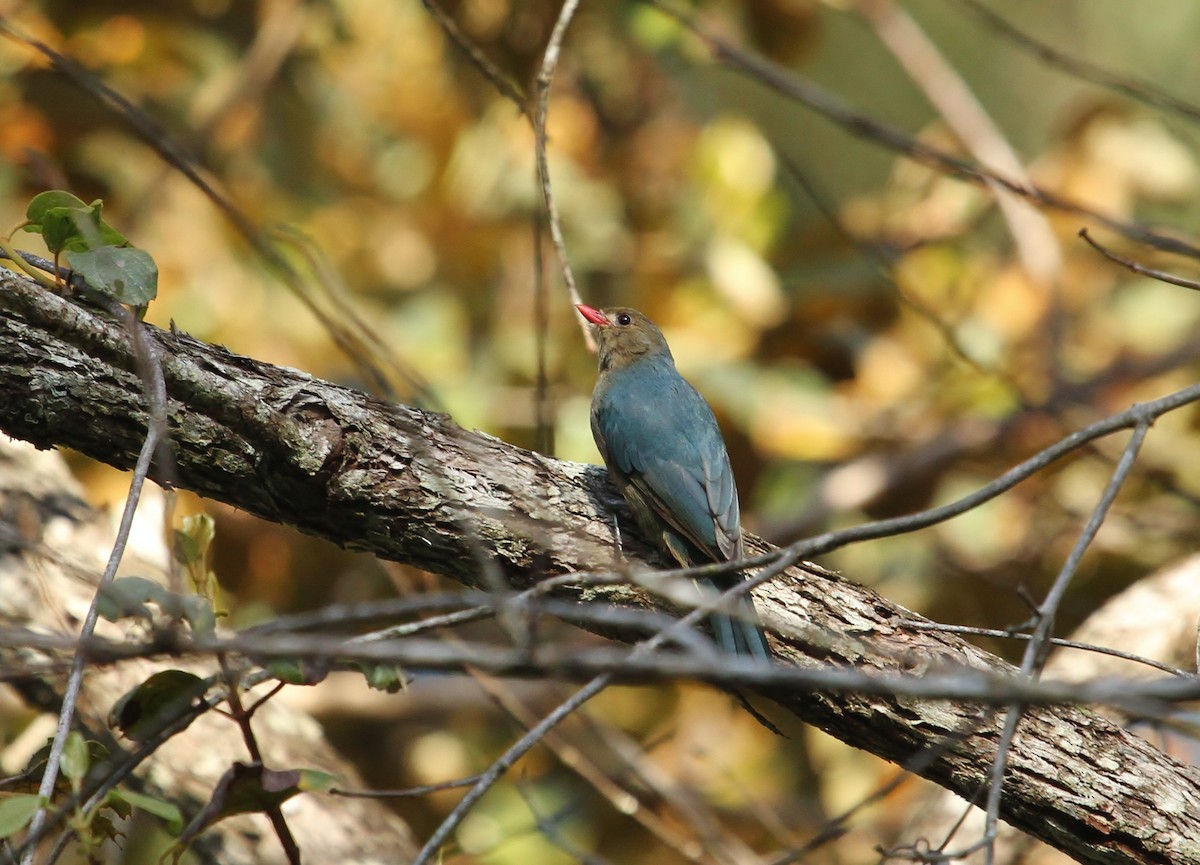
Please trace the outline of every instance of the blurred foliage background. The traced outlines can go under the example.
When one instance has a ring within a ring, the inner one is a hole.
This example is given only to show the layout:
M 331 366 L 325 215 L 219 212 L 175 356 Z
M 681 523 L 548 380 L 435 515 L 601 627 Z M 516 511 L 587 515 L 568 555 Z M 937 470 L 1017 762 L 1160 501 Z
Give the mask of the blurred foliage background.
M 589 304 L 638 306 L 664 327 L 682 372 L 710 399 L 727 435 L 748 528 L 776 542 L 950 501 L 1083 424 L 1196 380 L 1200 297 L 1114 268 L 1075 237 L 1088 218 L 1049 212 L 1022 220 L 999 208 L 991 191 L 950 178 L 830 122 L 715 60 L 700 41 L 650 4 L 585 1 L 570 27 L 549 101 L 549 162 L 571 263 Z M 115 0 L 98 4 L 12 1 L 1 6 L 9 24 L 73 58 L 155 120 L 301 277 L 307 304 L 197 185 L 163 162 L 120 116 L 20 41 L 0 40 L 0 225 L 20 224 L 28 199 L 47 187 L 105 200 L 105 217 L 159 262 L 161 291 L 147 318 L 263 360 L 364 387 L 374 387 L 309 307 L 365 321 L 395 357 L 394 398 L 449 411 L 459 423 L 565 459 L 599 462 L 586 422 L 594 371 L 548 244 L 544 246 L 546 326 L 539 337 L 535 240 L 541 210 L 530 121 L 468 62 L 419 0 Z M 967 0 L 762 0 L 745 4 L 704 0 L 692 6 L 705 29 L 832 90 L 865 113 L 968 159 L 962 124 L 979 131 L 974 114 L 947 112 L 933 90 L 960 84 L 1038 184 L 1120 220 L 1142 220 L 1188 237 L 1196 220 L 1198 116 L 1149 105 L 1070 73 L 1021 46 Z M 686 686 L 610 690 L 562 734 L 715 862 L 799 843 L 896 771 L 808 729 L 773 737 L 718 692 Z M 1109 478 L 1120 438 L 1058 465 L 985 507 L 930 531 L 849 548 L 822 562 L 937 620 L 1002 629 L 1028 617 L 1020 591 L 1042 596 Z M 300 693 L 376 785 L 440 782 L 484 768 L 519 727 L 474 680 L 429 676 L 400 697 L 373 697 L 352 681 Z M 658 840 L 544 749 L 528 757 L 462 827 L 448 861 L 573 862 L 539 820 L 573 844 L 617 862 L 687 862 L 686 850 Z M 1185 408 L 1160 421 L 1063 606 L 1064 632 L 1116 591 L 1195 548 L 1200 474 L 1196 412 Z M 348 553 L 200 500 L 184 502 L 218 517 L 215 565 L 236 620 L 441 586 L 440 578 Z M 1158 0 L 1152 14 L 1124 0 L 1012 1 L 990 7 L 1036 40 L 1109 71 L 1186 97 L 1200 80 L 1200 7 L 1191 0 Z M 442 7 L 466 37 L 521 89 L 529 89 L 560 4 L 547 0 L 447 0 Z M 925 787 L 912 781 L 860 814 L 847 836 L 814 855 L 822 861 L 866 861 L 897 836 Z M 422 838 L 460 796 L 451 791 L 397 804 Z M 125 477 L 77 459 L 96 502 L 121 502 Z M 555 684 L 524 683 L 508 691 L 537 711 L 565 692 Z M 1194 262 L 1151 255 L 1099 230 L 1097 237 L 1160 267 L 1194 274 Z M 539 411 L 538 339 L 544 339 L 545 410 Z M 919 66 L 931 44 L 945 66 Z M 1013 658 L 1014 645 L 989 641 L 988 648 Z

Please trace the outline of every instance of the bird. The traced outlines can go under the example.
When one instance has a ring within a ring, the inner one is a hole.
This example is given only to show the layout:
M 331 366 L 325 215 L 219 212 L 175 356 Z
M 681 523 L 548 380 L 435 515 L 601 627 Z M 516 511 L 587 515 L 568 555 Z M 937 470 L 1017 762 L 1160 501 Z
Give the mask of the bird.
M 738 495 L 727 449 L 711 408 L 698 391 L 679 374 L 664 335 L 645 315 L 631 308 L 598 309 L 579 303 L 576 310 L 591 324 L 598 347 L 598 375 L 592 398 L 590 418 L 593 435 L 610 477 L 627 502 L 641 533 L 684 567 L 741 559 L 744 551 Z M 718 612 L 708 618 L 718 645 L 725 653 L 767 660 L 772 656 L 748 591 L 738 598 L 736 616 Z M 746 577 L 736 572 L 706 580 L 709 586 L 722 592 Z

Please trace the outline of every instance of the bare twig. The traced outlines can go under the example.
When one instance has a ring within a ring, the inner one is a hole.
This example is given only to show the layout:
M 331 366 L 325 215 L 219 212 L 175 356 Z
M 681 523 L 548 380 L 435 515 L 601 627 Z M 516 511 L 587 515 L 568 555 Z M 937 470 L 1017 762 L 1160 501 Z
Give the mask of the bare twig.
M 560 266 L 572 307 L 582 302 L 566 248 L 560 217 L 549 173 L 547 153 L 547 122 L 550 87 L 559 61 L 562 43 L 568 26 L 579 4 L 579 0 L 565 0 L 547 44 L 537 78 L 535 91 L 536 103 L 534 122 L 536 162 L 539 180 L 546 206 L 546 214 L 551 238 Z M 589 348 L 594 349 L 591 333 L 582 316 L 575 314 Z
M 1073 649 L 1110 656 L 1151 667 L 1175 676 L 1190 676 L 1191 672 L 1159 661 L 1152 658 L 1127 652 L 1111 647 L 1060 638 L 1050 638 L 1048 642 L 1052 646 Z M 909 620 L 902 623 L 907 627 L 918 629 L 1005 639 L 1028 640 L 1033 638 L 1031 634 L 1005 630 L 946 624 L 919 620 Z
M 978 0 L 960 0 L 989 27 L 1044 62 L 1060 69 L 1075 77 L 1101 86 L 1141 103 L 1173 113 L 1191 122 L 1200 122 L 1200 107 L 1167 92 L 1150 82 L 1119 74 L 1093 63 L 1072 57 L 1052 46 L 1038 40 L 1017 28 Z
M 412 865 L 426 865 L 436 855 L 445 841 L 475 804 L 516 761 L 535 746 L 550 730 L 589 700 L 605 689 L 614 679 L 616 673 L 606 672 L 594 678 L 556 708 L 501 755 L 438 827 L 422 848 Z M 643 659 L 674 636 L 674 632 L 680 632 L 697 624 L 709 612 L 698 608 L 648 639 L 638 643 L 628 655 L 630 661 Z M 763 570 L 769 572 L 782 570 L 786 565 L 777 563 Z M 759 662 L 755 659 L 749 666 L 769 668 L 771 664 Z
M 1092 238 L 1086 227 L 1077 232 L 1081 238 L 1105 257 L 1114 262 L 1137 274 L 1147 276 L 1166 283 L 1193 290 L 1200 291 L 1200 282 L 1173 275 L 1167 272 L 1151 268 L 1113 252 Z
M 464 35 L 454 20 L 441 7 L 435 0 L 422 0 L 423 4 L 455 45 L 500 94 L 511 101 L 523 115 L 529 117 L 528 99 L 518 86 L 514 83 L 469 39 Z
M 217 658 L 225 680 L 230 717 L 237 724 L 252 760 L 256 764 L 263 765 L 263 756 L 252 726 L 252 716 L 255 710 L 264 704 L 269 695 L 256 703 L 248 710 L 244 706 L 241 697 L 241 685 L 238 674 L 231 666 L 223 653 L 218 653 Z M 268 802 L 262 810 L 271 824 L 290 865 L 300 865 L 301 854 L 290 828 L 282 812 L 280 803 Z M 282 685 L 278 685 L 271 693 L 277 693 Z
M 1123 455 L 1090 518 L 1037 612 L 1037 624 L 1025 651 L 1020 670 L 1022 677 L 1036 678 L 1048 654 L 1049 640 L 1060 604 L 1084 554 L 1102 525 L 1111 506 L 1133 466 L 1153 418 L 1142 416 L 1137 422 Z M 1014 702 L 1007 709 L 1004 726 L 998 743 L 987 800 L 984 838 L 987 865 L 993 865 L 995 854 L 994 841 L 999 820 L 1000 800 L 1008 754 L 1023 712 L 1023 705 Z
M 534 405 L 537 449 L 542 453 L 553 455 L 555 451 L 554 421 L 547 364 L 547 346 L 550 323 L 549 304 L 549 294 L 546 283 L 542 247 L 542 220 L 540 212 L 531 220 L 532 228 L 531 237 L 534 268 L 534 323 L 536 372 Z
M 57 71 L 81 89 L 90 94 L 122 120 L 169 165 L 177 169 L 218 208 L 255 251 L 281 278 L 284 284 L 326 329 L 333 341 L 354 364 L 373 388 L 382 393 L 391 393 L 393 388 L 380 366 L 381 362 L 409 384 L 418 401 L 424 401 L 430 394 L 428 385 L 416 371 L 404 364 L 390 349 L 381 353 L 380 347 L 385 345 L 362 319 L 350 318 L 352 326 L 346 326 L 334 315 L 344 312 L 344 308 L 325 309 L 317 303 L 303 278 L 265 233 L 249 219 L 201 166 L 199 160 L 146 113 L 77 62 L 15 27 L 4 15 L 0 14 L 0 34 L 37 52 L 50 61 Z
M 916 21 L 893 0 L 860 0 L 858 7 L 881 41 L 893 54 L 979 164 L 992 166 L 1028 189 L 1031 182 L 1019 158 L 999 128 L 979 103 L 966 83 Z M 1028 273 L 1039 283 L 1048 284 L 1056 280 L 1062 266 L 1061 250 L 1047 219 L 1028 201 L 993 183 L 989 184 L 1015 242 L 1018 253 Z
M 334 787 L 328 791 L 330 795 L 341 796 L 349 798 L 367 798 L 374 799 L 397 798 L 415 798 L 425 796 L 431 793 L 474 785 L 481 777 L 477 774 L 462 779 L 395 790 L 350 790 Z
M 530 101 L 483 53 L 475 44 L 462 33 L 453 19 L 433 0 L 421 0 L 426 8 L 436 19 L 447 35 L 497 91 L 514 103 L 533 125 L 535 136 L 536 167 L 539 185 L 544 197 L 551 238 L 570 297 L 572 307 L 582 301 L 568 256 L 561 226 L 561 221 L 549 174 L 546 130 L 549 90 L 559 61 L 562 41 L 580 0 L 568 0 L 561 10 L 546 47 L 535 84 L 534 111 L 529 110 Z M 540 238 L 540 219 L 536 223 L 534 238 L 535 284 L 535 333 L 538 339 L 538 380 L 535 406 L 540 450 L 545 453 L 552 453 L 546 391 L 544 383 L 544 320 L 547 316 Z M 589 348 L 594 349 L 590 332 L 580 316 L 579 321 Z
M 98 605 L 100 593 L 114 578 L 128 542 L 140 495 L 153 459 L 166 435 L 166 388 L 153 345 L 148 343 L 144 346 L 150 351 L 147 374 L 143 379 L 149 419 L 146 437 L 134 469 L 115 541 L 80 631 L 80 648 L 75 655 L 64 693 L 55 735 L 38 791 L 39 796 L 48 803 L 53 794 L 67 737 L 71 729 L 87 657 L 83 646 L 93 633 L 98 619 Z M 38 809 L 29 825 L 26 852 L 21 861 L 25 865 L 32 865 L 37 843 L 46 820 L 45 807 Z M 142 326 L 128 313 L 134 345 L 142 344 L 136 331 Z
M 105 801 L 109 793 L 126 780 L 169 739 L 185 730 L 199 717 L 224 701 L 224 694 L 199 699 L 190 705 L 181 703 L 172 710 L 162 712 L 148 723 L 143 737 L 139 739 L 138 746 L 132 753 L 117 755 L 93 774 L 94 783 L 83 792 L 87 797 L 82 809 L 84 813 L 92 813 Z M 75 829 L 67 827 L 59 836 L 47 859 L 48 865 L 58 859 L 75 833 Z M 68 800 L 55 815 L 55 819 L 44 828 L 49 829 L 63 821 L 74 801 Z M 36 841 L 30 834 L 24 842 L 28 852 L 35 850 Z M 218 681 L 218 675 L 205 680 L 209 688 Z
M 513 764 L 536 745 L 551 729 L 590 699 L 602 691 L 612 680 L 612 674 L 607 673 L 598 676 L 562 703 L 502 754 L 480 777 L 478 781 L 437 828 L 422 848 L 412 865 L 426 865 L 438 855 L 442 846 L 470 810 Z
M 907 515 L 822 534 L 796 543 L 784 549 L 808 558 L 854 543 L 922 529 L 966 512 L 1010 489 L 1058 460 L 1092 442 L 1121 430 L 1140 426 L 1182 406 L 1200 401 L 1200 385 L 1194 385 L 1156 400 L 1135 405 L 1129 409 L 1091 424 L 1067 436 L 1014 467 L 974 492 L 952 503 Z M 764 557 L 757 557 L 743 562 L 752 564 Z
M 661 818 L 651 809 L 644 806 L 634 794 L 620 785 L 589 757 L 558 733 L 550 732 L 542 740 L 555 754 L 560 762 L 587 782 L 618 812 L 629 816 L 665 845 L 696 865 L 703 865 L 711 860 L 704 856 L 704 848 L 693 838 L 685 837 L 672 823 Z M 536 716 L 519 698 L 506 690 L 503 683 L 477 669 L 471 669 L 471 674 L 483 689 L 517 722 L 531 730 L 538 722 Z
M 682 23 L 710 47 L 716 57 L 730 68 L 751 78 L 824 116 L 850 133 L 896 151 L 917 162 L 931 166 L 950 175 L 981 185 L 994 184 L 1044 207 L 1084 217 L 1128 238 L 1162 250 L 1193 258 L 1200 258 L 1200 247 L 1178 238 L 1098 212 L 1078 202 L 1035 185 L 1028 185 L 986 166 L 980 166 L 954 156 L 853 108 L 834 94 L 769 61 L 741 49 L 701 27 L 690 12 L 669 0 L 649 0 L 654 6 Z
M 945 663 L 917 677 L 846 667 L 794 667 L 732 657 L 661 652 L 633 656 L 627 648 L 542 644 L 533 652 L 483 642 L 450 647 L 444 641 L 413 639 L 360 643 L 310 634 L 254 637 L 243 634 L 222 638 L 180 638 L 169 649 L 158 642 L 112 641 L 93 639 L 81 645 L 75 638 L 9 629 L 0 631 L 0 646 L 59 650 L 82 646 L 96 663 L 169 655 L 211 655 L 237 652 L 263 661 L 307 659 L 400 664 L 415 669 L 461 671 L 471 666 L 501 675 L 580 681 L 604 672 L 630 684 L 683 678 L 719 685 L 769 689 L 777 695 L 808 692 L 856 693 L 957 701 L 988 706 L 1020 702 L 1027 705 L 1107 704 L 1146 718 L 1171 716 L 1170 704 L 1200 699 L 1200 680 L 1172 676 L 1148 680 L 1106 676 L 1083 682 L 1058 681 L 1024 681 L 1006 673 Z M 708 611 L 698 610 L 673 621 L 668 631 L 694 626 Z

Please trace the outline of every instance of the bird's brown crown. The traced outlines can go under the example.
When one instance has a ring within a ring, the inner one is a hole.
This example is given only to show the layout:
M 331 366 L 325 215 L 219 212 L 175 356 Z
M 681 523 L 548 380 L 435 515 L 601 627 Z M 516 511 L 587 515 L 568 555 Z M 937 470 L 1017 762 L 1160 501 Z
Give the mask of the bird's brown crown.
M 577 309 L 593 326 L 598 345 L 600 369 L 606 371 L 619 369 L 637 360 L 658 355 L 672 356 L 662 333 L 656 325 L 640 312 L 631 308 L 621 307 L 599 310 L 580 304 Z

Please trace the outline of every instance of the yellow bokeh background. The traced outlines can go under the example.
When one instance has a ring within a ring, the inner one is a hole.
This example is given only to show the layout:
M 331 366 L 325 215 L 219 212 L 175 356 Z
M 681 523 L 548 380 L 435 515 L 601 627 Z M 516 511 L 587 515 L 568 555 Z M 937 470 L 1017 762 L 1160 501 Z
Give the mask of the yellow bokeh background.
M 991 193 L 864 140 L 716 61 L 700 42 L 649 4 L 584 3 L 569 30 L 549 101 L 548 159 L 569 259 L 588 303 L 640 307 L 664 328 L 681 370 L 713 404 L 732 454 L 746 527 L 777 542 L 953 501 L 1076 428 L 1196 380 L 1200 295 L 1119 270 L 1076 238 L 1087 217 L 1048 211 L 1039 235 L 1062 259 L 1050 281 L 1032 274 L 1020 255 L 1020 236 Z M 177 3 L 14 3 L 10 24 L 72 57 L 156 123 L 299 276 L 291 286 L 193 182 L 163 161 L 127 122 L 15 39 L 0 42 L 0 226 L 18 226 L 29 198 L 47 187 L 104 200 L 106 218 L 159 263 L 161 287 L 146 317 L 247 355 L 360 387 L 373 387 L 310 307 L 346 324 L 357 317 L 386 345 L 393 398 L 448 411 L 459 423 L 568 460 L 599 462 L 587 425 L 594 370 L 542 227 L 546 392 L 539 395 L 536 236 L 542 211 L 530 120 L 469 63 L 419 1 L 194 0 Z M 685 790 L 731 839 L 762 852 L 801 842 L 896 771 L 809 729 L 770 734 L 720 692 L 687 684 L 608 691 L 564 734 L 616 777 L 629 770 L 623 752 L 666 786 L 628 780 L 646 806 L 679 820 L 666 789 Z M 953 3 L 913 3 L 910 9 L 1010 143 L 1034 182 L 1122 221 L 1146 221 L 1188 238 L 1198 220 L 1197 125 L 1056 70 L 1002 39 Z M 842 550 L 822 562 L 937 620 L 1002 629 L 1028 616 L 1019 591 L 1042 595 L 1109 479 L 1121 438 L 1057 464 L 994 502 L 935 529 Z M 866 113 L 966 160 L 971 155 L 858 14 L 857 4 L 791 0 L 739 5 L 705 0 L 694 5 L 705 28 L 834 91 Z M 1186 408 L 1159 422 L 1063 608 L 1060 627 L 1068 630 L 1113 593 L 1195 548 L 1200 482 L 1196 412 Z M 181 511 L 207 510 L 219 521 L 213 562 L 230 602 L 246 619 L 343 601 L 454 587 L 437 577 L 356 555 L 184 494 Z M 617 862 L 684 862 L 541 749 L 524 760 L 463 824 L 445 861 L 511 863 L 573 861 L 538 830 L 531 809 L 557 815 L 571 843 Z M 519 731 L 468 679 L 434 683 L 454 693 L 444 706 L 420 696 L 430 681 L 421 678 L 378 719 L 315 701 L 331 735 L 380 787 L 432 783 L 483 769 Z M 1048 42 L 1185 95 L 1196 90 L 1200 9 L 1188 0 L 1160 0 L 1152 17 L 1116 0 L 1044 4 L 1026 0 L 996 8 Z M 502 75 L 528 92 L 558 7 L 547 0 L 461 0 L 445 9 Z M 914 781 L 862 812 L 842 839 L 810 861 L 872 861 L 874 845 L 890 843 L 925 789 Z M 73 456 L 96 504 L 122 501 L 126 477 Z M 422 838 L 457 801 L 456 793 L 397 804 Z M 1194 276 L 1195 264 L 1125 244 L 1121 248 L 1155 266 Z M 525 696 L 544 711 L 566 687 L 543 683 Z M 38 238 L 18 232 L 16 244 L 39 253 Z M 987 648 L 1014 657 L 1014 645 L 985 640 Z M 599 639 L 561 628 L 564 639 Z

